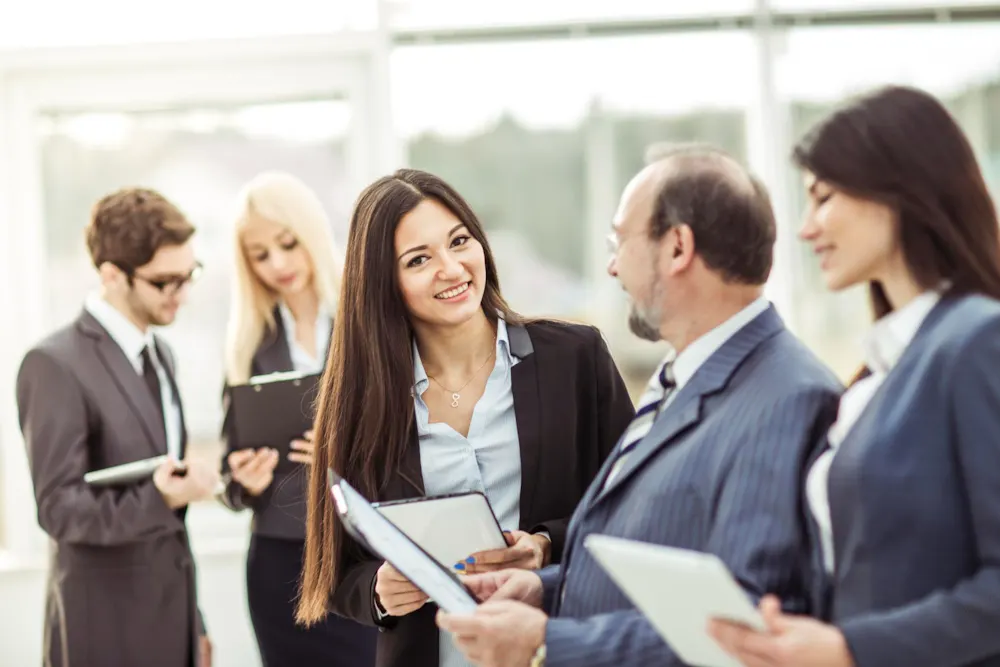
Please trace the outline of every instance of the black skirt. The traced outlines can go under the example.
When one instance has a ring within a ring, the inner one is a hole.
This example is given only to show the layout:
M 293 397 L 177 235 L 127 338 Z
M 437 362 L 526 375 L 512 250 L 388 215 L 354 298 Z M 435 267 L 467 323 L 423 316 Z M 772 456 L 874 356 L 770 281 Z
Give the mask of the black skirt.
M 247 591 L 251 620 L 264 667 L 374 667 L 377 630 L 331 614 L 322 622 L 308 628 L 296 625 L 294 615 L 304 544 L 302 540 L 287 540 L 254 535 L 251 540 L 247 561 Z

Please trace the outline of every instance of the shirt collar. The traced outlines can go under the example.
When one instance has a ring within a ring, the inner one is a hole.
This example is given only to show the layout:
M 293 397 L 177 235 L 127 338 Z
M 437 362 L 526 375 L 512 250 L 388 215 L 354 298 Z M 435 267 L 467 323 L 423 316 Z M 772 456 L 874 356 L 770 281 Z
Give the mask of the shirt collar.
M 736 333 L 765 311 L 770 305 L 769 301 L 763 297 L 758 298 L 724 322 L 697 339 L 676 356 L 672 368 L 676 384 L 675 391 L 679 391 L 695 374 L 702 364 L 706 361 Z M 668 357 L 673 355 L 672 351 Z
M 417 395 L 422 395 L 426 390 L 429 383 L 429 379 L 421 359 L 415 338 L 412 343 L 413 355 L 413 364 L 414 378 L 413 393 Z M 497 321 L 497 332 L 496 347 L 498 358 L 502 355 L 508 365 L 513 365 L 514 358 L 510 351 L 510 346 L 506 322 L 498 316 Z
M 142 350 L 148 346 L 155 351 L 153 334 L 151 326 L 144 333 L 122 313 L 95 292 L 86 297 L 85 308 L 107 332 L 123 351 L 128 359 L 133 363 L 141 358 Z
M 930 290 L 919 295 L 902 308 L 886 315 L 875 323 L 864 341 L 864 355 L 866 364 L 871 371 L 886 373 L 894 367 L 928 315 L 940 299 L 942 290 Z
M 295 320 L 293 315 L 287 306 L 284 301 L 279 301 L 278 304 L 279 313 L 282 320 L 282 323 L 286 332 L 295 332 Z M 325 305 L 321 303 L 317 311 L 317 324 L 321 326 L 323 322 L 329 322 L 331 317 Z

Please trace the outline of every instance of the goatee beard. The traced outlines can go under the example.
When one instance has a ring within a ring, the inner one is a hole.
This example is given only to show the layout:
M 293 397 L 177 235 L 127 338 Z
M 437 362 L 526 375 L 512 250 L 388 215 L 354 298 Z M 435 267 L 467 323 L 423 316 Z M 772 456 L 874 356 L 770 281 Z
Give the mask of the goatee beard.
M 644 318 L 633 303 L 630 311 L 628 323 L 631 331 L 638 337 L 644 340 L 653 342 L 657 342 L 661 340 L 659 329 L 651 325 L 645 317 Z

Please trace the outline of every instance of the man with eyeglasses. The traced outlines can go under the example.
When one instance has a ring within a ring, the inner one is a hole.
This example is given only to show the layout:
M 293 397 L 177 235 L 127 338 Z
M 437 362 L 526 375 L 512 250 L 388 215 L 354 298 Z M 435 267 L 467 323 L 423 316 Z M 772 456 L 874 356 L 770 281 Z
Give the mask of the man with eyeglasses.
M 132 188 L 109 194 L 95 205 L 86 234 L 87 246 L 102 283 L 74 322 L 45 338 L 25 355 L 17 379 L 17 402 L 37 504 L 39 524 L 52 540 L 44 641 L 44 665 L 54 667 L 131 667 L 139 664 L 172 667 L 209 667 L 212 652 L 196 602 L 194 565 L 184 520 L 188 504 L 211 497 L 219 482 L 216 469 L 186 456 L 187 435 L 171 349 L 150 328 L 172 324 L 199 269 L 190 240 L 195 229 L 174 205 L 153 190 Z M 113 486 L 92 486 L 83 481 L 86 472 L 164 455 L 168 456 L 151 478 Z

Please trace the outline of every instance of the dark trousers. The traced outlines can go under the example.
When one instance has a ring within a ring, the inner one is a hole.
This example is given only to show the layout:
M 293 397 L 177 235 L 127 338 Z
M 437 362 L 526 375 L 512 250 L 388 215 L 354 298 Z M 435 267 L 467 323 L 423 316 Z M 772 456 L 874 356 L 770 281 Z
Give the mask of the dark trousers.
M 250 616 L 264 667 L 374 667 L 377 630 L 331 614 L 322 622 L 308 628 L 295 625 L 294 614 L 304 546 L 304 541 L 262 537 L 255 534 L 251 540 L 247 561 L 247 588 Z

